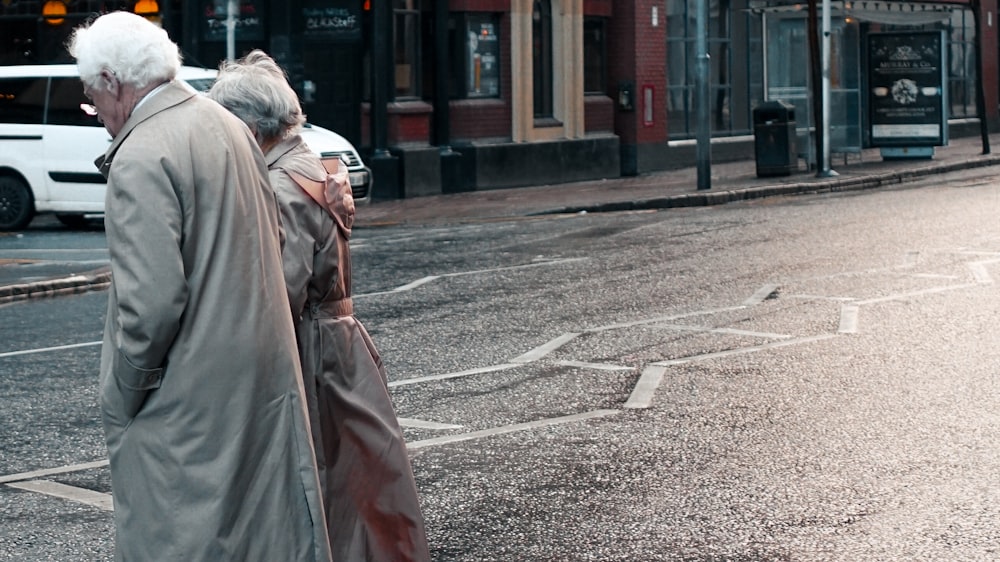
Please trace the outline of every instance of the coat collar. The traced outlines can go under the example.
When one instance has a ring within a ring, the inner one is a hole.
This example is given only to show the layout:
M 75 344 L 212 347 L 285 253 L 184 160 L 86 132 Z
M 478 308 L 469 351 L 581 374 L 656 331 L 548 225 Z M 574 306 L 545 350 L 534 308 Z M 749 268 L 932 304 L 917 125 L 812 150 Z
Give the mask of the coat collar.
M 179 80 L 174 80 L 169 83 L 154 96 L 148 99 L 137 108 L 128 119 L 112 142 L 106 153 L 95 160 L 95 164 L 105 178 L 108 178 L 113 157 L 120 146 L 132 131 L 141 123 L 158 113 L 182 103 L 199 94 L 190 85 Z
M 265 155 L 266 163 L 269 169 L 278 168 L 298 173 L 314 181 L 325 181 L 327 173 L 317 157 L 299 158 L 293 158 L 298 154 L 312 155 L 311 151 L 303 141 L 300 134 L 292 134 L 271 147 Z

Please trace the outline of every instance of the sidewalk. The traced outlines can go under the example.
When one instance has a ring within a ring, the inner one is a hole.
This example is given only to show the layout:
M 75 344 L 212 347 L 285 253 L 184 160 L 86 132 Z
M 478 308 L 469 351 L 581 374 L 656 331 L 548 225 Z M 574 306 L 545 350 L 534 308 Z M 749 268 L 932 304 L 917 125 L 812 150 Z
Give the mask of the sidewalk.
M 864 189 L 900 183 L 929 175 L 976 167 L 1000 164 L 1000 135 L 990 136 L 991 155 L 983 155 L 981 137 L 977 135 L 950 140 L 949 146 L 936 147 L 933 159 L 883 161 L 878 148 L 851 155 L 846 164 L 841 156 L 831 159 L 831 168 L 840 175 L 828 178 L 818 178 L 815 173 L 803 170 L 785 177 L 757 178 L 754 160 L 711 165 L 711 189 L 701 191 L 697 190 L 697 170 L 693 168 L 651 173 L 640 176 L 532 187 L 438 195 L 374 203 L 358 207 L 355 226 L 360 229 L 382 225 L 455 223 L 553 213 L 597 212 L 713 205 L 754 198 L 812 192 Z
M 646 174 L 641 176 L 543 186 L 448 194 L 372 203 L 358 206 L 355 224 L 356 231 L 388 225 L 435 225 L 506 219 L 556 213 L 600 212 L 714 205 L 763 197 L 814 192 L 868 189 L 915 180 L 929 175 L 1000 164 L 1000 135 L 990 136 L 991 154 L 983 155 L 981 137 L 976 135 L 951 140 L 948 146 L 936 147 L 933 159 L 882 161 L 879 149 L 866 149 L 860 155 L 852 154 L 846 163 L 839 155 L 831 160 L 831 168 L 839 175 L 827 178 L 818 178 L 814 172 L 800 171 L 789 176 L 757 178 L 754 160 L 711 165 L 711 189 L 697 190 L 697 169 L 691 168 Z M 108 267 L 83 272 L 72 262 L 21 263 L 13 260 L 0 260 L 0 304 L 33 298 L 102 289 L 111 281 Z

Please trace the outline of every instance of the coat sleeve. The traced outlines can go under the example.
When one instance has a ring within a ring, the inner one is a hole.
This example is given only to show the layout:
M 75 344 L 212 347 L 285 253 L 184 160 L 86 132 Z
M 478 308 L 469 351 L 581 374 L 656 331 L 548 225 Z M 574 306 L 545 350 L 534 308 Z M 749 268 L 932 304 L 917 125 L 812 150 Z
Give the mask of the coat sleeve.
M 313 274 L 313 264 L 315 249 L 314 225 L 310 224 L 309 216 L 319 208 L 291 178 L 283 169 L 272 169 L 268 175 L 276 194 L 280 213 L 281 226 L 284 233 L 284 244 L 282 248 L 283 270 L 293 321 L 297 323 L 301 317 L 308 298 L 308 287 Z
M 178 331 L 189 292 L 181 253 L 182 223 L 181 205 L 169 175 L 160 160 L 154 156 L 132 157 L 120 154 L 113 164 L 107 188 L 105 228 L 110 252 L 117 308 L 108 312 L 114 315 L 112 340 L 117 349 L 112 359 L 112 370 L 124 401 L 125 413 L 129 418 L 136 414 L 149 391 L 160 386 L 167 354 Z

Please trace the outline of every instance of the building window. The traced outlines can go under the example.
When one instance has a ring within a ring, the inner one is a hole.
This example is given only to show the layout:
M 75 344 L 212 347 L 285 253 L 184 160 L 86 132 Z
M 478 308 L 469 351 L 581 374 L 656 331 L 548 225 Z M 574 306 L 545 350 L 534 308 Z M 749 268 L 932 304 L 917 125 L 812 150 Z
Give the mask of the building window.
M 421 91 L 420 77 L 421 41 L 420 0 L 394 0 L 394 22 L 393 29 L 395 98 L 418 98 Z
M 667 0 L 667 95 L 668 127 L 671 138 L 690 138 L 694 136 L 697 125 L 695 121 L 696 55 L 695 47 L 697 36 L 695 18 L 698 2 L 708 1 L 708 47 L 710 59 L 710 101 L 711 127 L 713 134 L 733 134 L 733 108 L 731 26 L 732 9 L 729 0 Z
M 944 23 L 947 44 L 949 67 L 948 77 L 949 99 L 951 112 L 949 117 L 977 117 L 977 98 L 976 94 L 977 70 L 975 51 L 975 30 L 973 14 L 970 10 L 953 10 L 951 19 Z
M 452 13 L 449 23 L 450 65 L 449 70 L 450 76 L 449 95 L 453 98 L 494 98 L 500 96 L 500 64 L 499 15 L 491 13 Z
M 532 23 L 532 68 L 534 115 L 536 119 L 553 118 L 553 24 L 551 4 L 551 0 L 535 0 L 533 4 Z
M 605 18 L 595 17 L 586 17 L 584 20 L 583 41 L 584 81 L 584 94 L 606 94 L 606 69 L 607 63 L 606 38 L 605 34 L 606 24 Z

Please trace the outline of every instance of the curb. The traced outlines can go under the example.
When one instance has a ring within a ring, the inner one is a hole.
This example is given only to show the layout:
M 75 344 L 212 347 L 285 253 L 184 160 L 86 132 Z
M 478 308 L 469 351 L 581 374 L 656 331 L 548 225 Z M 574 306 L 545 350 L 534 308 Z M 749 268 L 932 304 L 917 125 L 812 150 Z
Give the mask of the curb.
M 111 283 L 111 272 L 109 266 L 86 273 L 62 278 L 49 279 L 36 282 L 0 286 L 0 304 L 6 304 L 36 298 L 73 294 L 106 289 Z
M 608 212 L 710 206 L 782 195 L 861 190 L 914 181 L 927 176 L 989 166 L 1000 165 L 1000 155 L 985 155 L 979 158 L 944 164 L 938 164 L 898 171 L 869 174 L 861 176 L 765 186 L 760 186 L 699 193 L 692 193 L 647 199 L 590 205 L 572 206 L 530 213 L 529 216 L 557 214 L 572 214 L 584 212 Z

